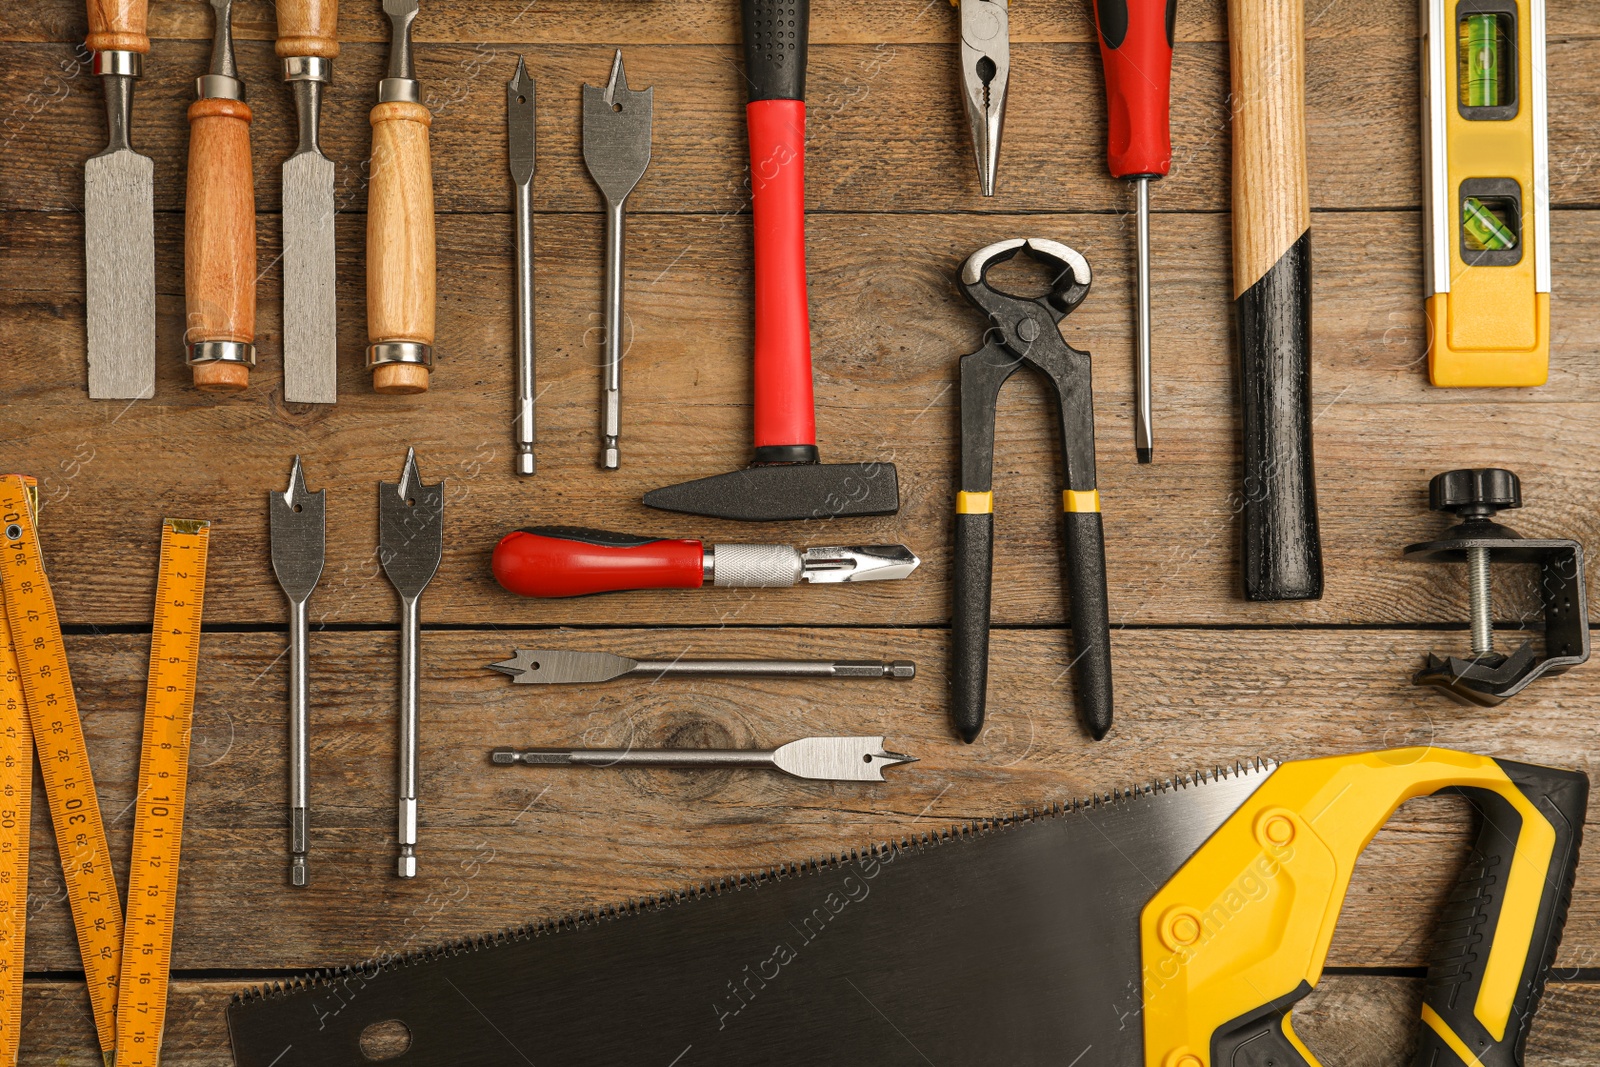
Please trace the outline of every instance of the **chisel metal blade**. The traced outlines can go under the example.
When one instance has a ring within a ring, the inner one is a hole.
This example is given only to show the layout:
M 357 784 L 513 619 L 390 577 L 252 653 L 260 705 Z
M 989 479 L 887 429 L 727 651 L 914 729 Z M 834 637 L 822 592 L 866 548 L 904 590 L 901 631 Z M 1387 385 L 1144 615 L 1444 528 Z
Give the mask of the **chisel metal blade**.
M 283 324 L 283 368 L 285 401 L 334 404 L 337 399 L 337 310 L 336 301 L 334 164 L 318 151 L 300 151 L 285 162 L 282 168 L 284 317 Z
M 93 156 L 85 165 L 85 229 L 88 390 L 93 399 L 146 399 L 155 396 L 155 303 L 152 159 L 125 146 Z

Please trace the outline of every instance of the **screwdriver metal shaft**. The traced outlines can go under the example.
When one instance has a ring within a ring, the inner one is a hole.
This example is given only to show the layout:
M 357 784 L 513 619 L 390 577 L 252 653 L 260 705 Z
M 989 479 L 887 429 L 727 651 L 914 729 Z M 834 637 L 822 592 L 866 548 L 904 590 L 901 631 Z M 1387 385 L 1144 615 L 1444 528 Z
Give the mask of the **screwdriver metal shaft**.
M 1137 306 L 1136 338 L 1137 360 L 1137 396 L 1135 418 L 1136 457 L 1139 463 L 1152 463 L 1153 455 L 1151 357 L 1151 313 L 1149 225 L 1149 175 L 1135 177 L 1137 228 Z

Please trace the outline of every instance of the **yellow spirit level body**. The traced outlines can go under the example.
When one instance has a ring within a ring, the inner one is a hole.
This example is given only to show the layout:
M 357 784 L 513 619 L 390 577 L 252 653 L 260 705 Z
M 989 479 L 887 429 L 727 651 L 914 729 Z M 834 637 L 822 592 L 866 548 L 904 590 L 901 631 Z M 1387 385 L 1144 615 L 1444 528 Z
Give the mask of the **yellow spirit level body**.
M 1428 371 L 1434 386 L 1539 386 L 1548 376 L 1550 267 L 1544 0 L 1422 0 L 1422 87 L 1424 136 L 1425 304 L 1429 328 Z

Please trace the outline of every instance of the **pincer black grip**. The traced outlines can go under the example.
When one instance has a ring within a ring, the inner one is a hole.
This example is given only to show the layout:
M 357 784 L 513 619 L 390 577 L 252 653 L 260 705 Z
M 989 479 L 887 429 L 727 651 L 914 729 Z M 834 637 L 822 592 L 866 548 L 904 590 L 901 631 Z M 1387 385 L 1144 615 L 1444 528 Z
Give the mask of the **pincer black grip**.
M 808 36 L 809 0 L 742 0 L 742 14 L 745 69 L 750 101 L 779 99 L 804 100 Z
M 991 572 L 993 552 L 993 513 L 958 513 L 955 517 L 955 547 L 954 606 L 952 622 L 952 677 L 950 699 L 952 723 L 959 736 L 968 743 L 975 741 L 982 729 L 985 716 L 991 599 Z
M 1095 740 L 1102 739 L 1112 726 L 1113 706 L 1109 614 L 1102 519 L 1099 511 L 1063 512 L 1065 569 L 1073 650 L 1073 670 L 1076 680 L 1080 717 L 1086 729 Z

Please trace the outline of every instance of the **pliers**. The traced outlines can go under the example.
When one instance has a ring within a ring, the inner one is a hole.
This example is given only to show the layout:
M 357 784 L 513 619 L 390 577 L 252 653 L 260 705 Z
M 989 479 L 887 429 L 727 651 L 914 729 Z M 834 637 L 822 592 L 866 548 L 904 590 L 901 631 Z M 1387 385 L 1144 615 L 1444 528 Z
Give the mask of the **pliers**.
M 1058 322 L 1082 303 L 1090 288 L 1091 270 L 1083 255 L 1061 243 L 1037 238 L 1005 240 L 976 251 L 963 264 L 958 280 L 967 299 L 988 315 L 990 325 L 983 348 L 960 358 L 961 469 L 956 502 L 952 720 L 962 739 L 972 743 L 983 727 L 986 697 L 993 547 L 993 499 L 992 484 L 996 402 L 1002 386 L 1025 363 L 1048 377 L 1057 395 L 1066 489 L 1062 492 L 1066 577 L 1080 718 L 1096 741 L 1110 729 L 1113 707 L 1104 542 L 1096 479 L 1090 355 L 1065 343 Z M 1059 271 L 1048 295 L 1025 299 L 992 288 L 985 279 L 989 269 L 1021 253 Z
M 958 0 L 961 25 L 962 90 L 970 125 L 982 192 L 985 197 L 994 195 L 1010 65 L 1008 8 L 1006 0 Z

